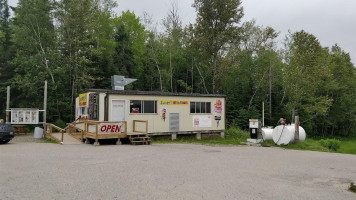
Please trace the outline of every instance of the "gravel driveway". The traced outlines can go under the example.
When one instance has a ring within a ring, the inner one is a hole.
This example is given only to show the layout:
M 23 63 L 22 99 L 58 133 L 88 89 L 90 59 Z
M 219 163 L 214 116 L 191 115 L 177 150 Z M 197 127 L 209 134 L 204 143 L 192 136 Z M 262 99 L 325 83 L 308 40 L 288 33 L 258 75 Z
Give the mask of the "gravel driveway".
M 224 199 L 252 199 L 256 200 L 263 199 L 305 199 L 356 200 L 356 194 L 347 190 L 351 181 L 356 182 L 356 155 L 289 150 L 277 148 L 240 146 L 240 147 L 209 146 L 182 144 L 154 144 L 150 146 L 104 145 L 96 147 L 92 145 L 64 145 L 40 143 L 26 143 L 13 141 L 7 145 L 0 145 L 0 199 L 140 199 L 144 200 L 151 199 L 163 200 L 174 199 L 190 199 L 194 200 L 205 199 L 217 200 Z

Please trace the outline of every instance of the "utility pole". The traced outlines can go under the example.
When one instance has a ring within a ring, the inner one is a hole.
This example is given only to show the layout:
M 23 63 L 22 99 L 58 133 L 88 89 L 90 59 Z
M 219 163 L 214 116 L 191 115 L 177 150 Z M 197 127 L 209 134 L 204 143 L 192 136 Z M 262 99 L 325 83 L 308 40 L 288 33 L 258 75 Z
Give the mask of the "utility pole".
M 262 102 L 262 126 L 263 128 L 265 123 L 264 122 L 264 102 Z
M 10 112 L 9 114 L 10 106 L 10 86 L 7 86 L 7 97 L 6 112 L 6 123 L 9 123 L 9 116 Z
M 295 141 L 298 142 L 299 140 L 299 127 L 300 125 L 299 116 L 295 116 Z
M 270 122 L 272 118 L 272 72 L 271 65 L 270 63 L 269 74 L 269 108 Z
M 47 80 L 45 81 L 44 92 L 44 106 L 43 111 L 44 109 L 43 118 L 43 122 L 46 123 L 46 119 L 47 105 Z

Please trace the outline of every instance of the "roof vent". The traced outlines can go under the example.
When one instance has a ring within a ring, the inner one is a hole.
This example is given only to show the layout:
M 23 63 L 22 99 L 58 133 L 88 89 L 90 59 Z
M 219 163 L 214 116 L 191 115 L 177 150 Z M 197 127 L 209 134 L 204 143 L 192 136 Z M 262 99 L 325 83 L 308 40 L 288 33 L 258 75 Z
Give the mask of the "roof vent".
M 132 83 L 138 79 L 125 78 L 124 76 L 114 75 L 111 77 L 111 80 L 112 90 L 124 90 L 125 85 L 127 85 L 131 83 Z

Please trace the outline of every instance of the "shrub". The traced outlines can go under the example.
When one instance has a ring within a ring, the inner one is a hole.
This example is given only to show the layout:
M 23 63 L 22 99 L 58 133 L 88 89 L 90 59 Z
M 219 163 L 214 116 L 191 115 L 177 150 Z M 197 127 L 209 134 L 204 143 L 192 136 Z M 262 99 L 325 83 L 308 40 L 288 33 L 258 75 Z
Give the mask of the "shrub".
M 66 122 L 62 121 L 64 120 L 58 119 L 54 122 L 54 126 L 55 125 L 61 128 L 65 128 L 66 126 Z
M 240 129 L 241 128 L 234 127 L 232 127 L 226 130 L 226 134 L 229 138 L 230 137 L 234 139 L 245 140 L 248 138 L 249 138 L 249 133 Z
M 350 184 L 349 190 L 356 193 L 356 187 L 352 181 Z
M 322 139 L 321 141 L 320 139 L 320 144 L 324 147 L 332 151 L 337 151 L 340 147 L 341 142 L 339 140 L 333 139 Z

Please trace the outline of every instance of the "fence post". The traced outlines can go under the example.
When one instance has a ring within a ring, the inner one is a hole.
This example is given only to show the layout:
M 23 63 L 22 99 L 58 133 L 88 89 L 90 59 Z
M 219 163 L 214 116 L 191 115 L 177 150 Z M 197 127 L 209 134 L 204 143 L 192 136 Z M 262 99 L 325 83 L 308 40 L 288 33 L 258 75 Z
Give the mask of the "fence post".
M 47 130 L 47 126 L 45 122 L 43 126 L 44 126 L 43 133 L 43 135 L 46 139 Z
M 64 130 L 61 130 L 61 141 L 63 144 L 64 138 Z
M 96 132 L 95 145 L 99 145 L 98 138 L 98 125 L 96 122 Z
M 146 134 L 148 134 L 148 121 L 146 120 L 145 124 L 146 122 Z

